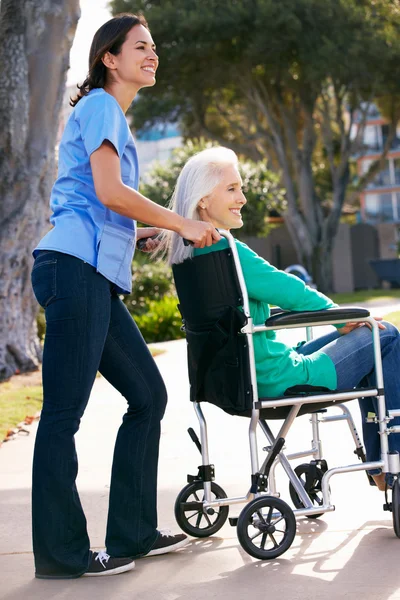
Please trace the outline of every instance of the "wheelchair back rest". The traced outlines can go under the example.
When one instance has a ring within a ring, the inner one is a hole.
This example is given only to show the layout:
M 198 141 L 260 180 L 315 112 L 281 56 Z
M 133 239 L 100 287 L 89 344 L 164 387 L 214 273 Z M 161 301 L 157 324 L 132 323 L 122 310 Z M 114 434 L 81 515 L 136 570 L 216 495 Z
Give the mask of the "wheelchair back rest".
M 243 301 L 234 263 L 230 249 L 208 253 L 189 259 L 178 265 L 173 265 L 173 274 L 180 304 L 179 308 L 182 315 L 187 341 L 189 377 L 190 383 L 190 399 L 197 402 L 206 401 L 216 405 L 232 414 L 238 414 L 251 409 L 253 400 L 250 373 L 247 337 L 239 332 L 246 322 L 246 318 L 240 307 Z

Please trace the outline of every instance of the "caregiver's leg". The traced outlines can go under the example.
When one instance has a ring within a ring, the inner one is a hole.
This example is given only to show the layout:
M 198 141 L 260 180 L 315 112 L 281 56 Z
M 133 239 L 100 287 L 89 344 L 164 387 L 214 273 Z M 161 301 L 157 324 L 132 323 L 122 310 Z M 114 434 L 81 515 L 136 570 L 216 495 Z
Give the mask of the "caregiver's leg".
M 133 557 L 147 553 L 157 539 L 157 471 L 160 433 L 160 422 L 164 414 L 167 398 L 166 389 L 158 369 L 144 340 L 129 312 L 117 295 L 111 299 L 111 313 L 110 326 L 99 370 L 104 376 L 127 400 L 127 410 L 117 436 L 113 461 L 106 542 L 107 551 L 111 556 L 126 557 Z
M 347 389 L 359 386 L 361 382 L 366 383 L 371 386 L 376 386 L 374 363 L 373 338 L 370 329 L 364 326 L 336 339 L 325 346 L 322 351 L 329 356 L 335 365 L 337 376 L 337 389 Z M 385 330 L 380 330 L 380 335 L 386 406 L 387 410 L 400 409 L 400 333 L 391 323 L 383 322 L 386 328 Z M 377 424 L 363 424 L 364 439 L 368 461 L 380 460 L 380 447 Z M 391 434 L 389 438 L 389 448 L 400 452 L 400 434 Z M 368 399 L 360 399 L 360 405 L 363 419 L 371 409 L 372 405 Z M 391 421 L 391 425 L 400 425 L 400 418 Z
M 108 329 L 110 314 L 110 283 L 89 265 L 74 257 L 56 252 L 49 252 L 36 259 L 32 279 L 36 296 L 45 309 L 47 326 L 45 340 L 43 362 L 43 405 L 36 438 L 33 465 L 32 506 L 33 544 L 37 578 L 63 578 L 78 577 L 87 569 L 90 556 L 86 522 L 75 483 L 78 467 L 74 436 L 78 429 L 96 375 Z

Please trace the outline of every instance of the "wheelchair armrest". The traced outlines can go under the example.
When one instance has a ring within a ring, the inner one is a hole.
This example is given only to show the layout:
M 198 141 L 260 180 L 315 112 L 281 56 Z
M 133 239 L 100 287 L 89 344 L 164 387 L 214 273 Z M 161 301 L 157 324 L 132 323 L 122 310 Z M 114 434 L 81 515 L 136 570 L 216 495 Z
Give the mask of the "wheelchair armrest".
M 339 320 L 343 320 L 345 322 L 361 318 L 366 318 L 370 316 L 370 314 L 368 310 L 361 308 L 345 307 L 343 308 L 336 308 L 314 311 L 293 311 L 276 314 L 265 321 L 265 326 L 270 327 L 276 325 L 282 326 L 285 325 L 300 325 L 310 323 L 321 323 Z
M 284 310 L 279 307 L 274 307 L 270 309 L 270 315 L 271 317 L 276 315 L 279 314 L 285 313 L 289 312 Z

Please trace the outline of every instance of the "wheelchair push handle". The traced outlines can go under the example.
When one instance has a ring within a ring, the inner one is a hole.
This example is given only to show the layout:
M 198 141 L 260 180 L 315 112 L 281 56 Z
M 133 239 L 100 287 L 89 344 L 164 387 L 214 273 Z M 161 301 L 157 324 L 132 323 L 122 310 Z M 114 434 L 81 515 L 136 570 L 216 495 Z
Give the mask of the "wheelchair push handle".
M 189 240 L 184 238 L 183 237 L 183 242 L 185 246 L 193 246 L 194 244 L 195 243 Z M 219 231 L 219 229 L 217 228 L 215 228 L 218 233 Z
M 146 246 L 147 241 L 150 240 L 154 240 L 158 238 L 158 234 L 155 235 L 146 237 L 145 237 L 138 240 L 136 244 L 137 249 L 142 250 L 144 250 Z

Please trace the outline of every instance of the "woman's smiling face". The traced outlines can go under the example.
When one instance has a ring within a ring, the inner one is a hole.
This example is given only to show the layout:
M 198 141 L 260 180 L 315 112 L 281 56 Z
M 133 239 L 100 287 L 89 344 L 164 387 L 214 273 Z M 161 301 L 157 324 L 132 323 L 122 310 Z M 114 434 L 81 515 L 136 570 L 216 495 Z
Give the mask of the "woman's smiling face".
M 242 180 L 240 175 L 236 166 L 232 165 L 226 165 L 222 170 L 221 180 L 209 195 L 202 198 L 198 205 L 199 214 L 202 220 L 210 222 L 217 228 L 229 230 L 242 227 L 243 223 L 241 215 L 241 209 L 247 201 L 242 191 Z
M 144 87 L 153 86 L 156 81 L 155 76 L 159 61 L 157 56 L 154 42 L 148 29 L 139 23 L 133 27 L 128 33 L 119 53 L 116 56 L 109 53 L 105 61 L 106 66 L 112 70 L 114 79 L 133 85 L 138 90 Z

